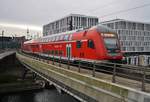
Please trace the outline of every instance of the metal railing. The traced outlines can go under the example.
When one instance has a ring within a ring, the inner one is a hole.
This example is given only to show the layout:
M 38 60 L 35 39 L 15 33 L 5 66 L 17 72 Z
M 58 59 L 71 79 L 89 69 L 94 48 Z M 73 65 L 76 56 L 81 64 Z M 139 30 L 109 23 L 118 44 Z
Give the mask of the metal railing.
M 92 72 L 91 75 L 94 77 L 96 77 L 96 73 L 98 72 L 102 72 L 107 74 L 112 75 L 112 77 L 111 81 L 114 83 L 118 82 L 117 81 L 116 77 L 121 77 L 130 79 L 135 80 L 141 83 L 141 89 L 142 91 L 146 91 L 146 83 L 150 83 L 150 69 L 149 67 L 141 66 L 136 66 L 121 64 L 106 62 L 101 61 L 99 62 L 94 61 L 89 63 L 85 62 L 81 60 L 79 60 L 75 63 L 72 62 L 69 57 L 67 60 L 62 60 L 62 57 L 60 56 L 56 58 L 55 58 L 54 54 L 53 57 L 46 57 L 38 55 L 35 55 L 33 56 L 25 54 L 26 56 L 31 57 L 37 60 L 46 62 L 46 63 L 54 65 L 58 65 L 59 67 L 64 68 L 62 65 L 62 64 L 67 66 L 64 67 L 67 68 L 69 70 L 71 66 L 75 66 L 76 69 L 77 67 L 77 72 L 81 73 L 81 69 L 86 69 Z

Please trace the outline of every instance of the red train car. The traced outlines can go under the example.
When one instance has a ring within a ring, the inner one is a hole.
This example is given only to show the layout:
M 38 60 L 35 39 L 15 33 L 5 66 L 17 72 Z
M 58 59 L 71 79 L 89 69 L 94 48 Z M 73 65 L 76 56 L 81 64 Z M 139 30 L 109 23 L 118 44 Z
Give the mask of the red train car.
M 34 53 L 39 54 L 45 56 L 53 56 L 57 57 L 62 56 L 63 59 L 71 58 L 69 59 L 73 60 L 80 60 L 78 59 L 85 60 L 114 60 L 121 60 L 123 56 L 122 55 L 119 42 L 118 37 L 115 31 L 109 28 L 102 25 L 98 25 L 91 28 L 85 30 L 79 31 L 75 31 L 58 34 L 55 34 L 47 36 L 34 40 L 28 41 L 23 44 L 23 50 L 26 52 Z

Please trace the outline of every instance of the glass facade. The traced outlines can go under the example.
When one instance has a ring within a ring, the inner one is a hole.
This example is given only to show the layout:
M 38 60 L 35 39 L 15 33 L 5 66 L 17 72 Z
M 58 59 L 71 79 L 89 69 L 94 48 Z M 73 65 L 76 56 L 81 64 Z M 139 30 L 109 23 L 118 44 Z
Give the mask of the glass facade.
M 70 31 L 71 29 L 70 30 L 70 25 L 72 25 L 72 30 L 83 28 L 90 27 L 98 24 L 98 18 L 96 17 L 81 15 L 76 14 L 72 14 L 68 16 L 58 20 L 50 23 L 46 25 L 43 26 L 43 36 L 52 35 L 50 34 L 55 34 L 63 32 Z

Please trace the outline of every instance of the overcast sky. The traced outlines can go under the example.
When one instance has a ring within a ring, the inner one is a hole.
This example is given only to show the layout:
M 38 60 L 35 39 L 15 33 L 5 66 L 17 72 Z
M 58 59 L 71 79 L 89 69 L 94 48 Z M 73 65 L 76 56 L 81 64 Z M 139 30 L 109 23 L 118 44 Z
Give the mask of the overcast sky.
M 5 30 L 9 30 L 7 26 L 4 27 L 3 25 L 8 24 L 17 24 L 25 25 L 25 28 L 27 27 L 30 29 L 30 27 L 37 27 L 37 29 L 31 29 L 32 30 L 39 32 L 41 32 L 41 27 L 45 24 L 63 17 L 71 13 L 88 15 L 92 16 L 96 16 L 99 17 L 99 21 L 110 20 L 110 19 L 119 18 L 143 22 L 150 22 L 150 6 L 145 6 L 145 7 L 126 12 L 117 14 L 114 13 L 115 12 L 122 10 L 130 9 L 131 8 L 146 4 L 150 4 L 150 0 L 0 0 L 0 31 L 5 28 Z M 14 28 L 17 32 L 17 26 L 14 26 Z M 26 31 L 24 28 L 24 34 Z M 114 14 L 112 15 L 113 12 Z

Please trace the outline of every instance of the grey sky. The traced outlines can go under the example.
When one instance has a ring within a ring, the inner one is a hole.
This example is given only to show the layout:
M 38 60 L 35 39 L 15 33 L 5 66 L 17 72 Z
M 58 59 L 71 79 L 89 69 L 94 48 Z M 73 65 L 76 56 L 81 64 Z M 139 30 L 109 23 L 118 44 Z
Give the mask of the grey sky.
M 150 16 L 149 9 L 150 11 L 150 6 L 149 6 L 139 9 L 134 10 L 129 12 L 117 14 L 110 16 L 108 16 L 101 18 L 100 17 L 104 15 L 121 10 L 122 10 L 138 6 L 144 4 L 150 3 L 150 0 L 0 0 L 0 23 L 2 22 L 11 23 L 24 24 L 28 25 L 28 24 L 32 25 L 41 26 L 50 22 L 58 19 L 71 13 L 83 14 L 87 15 L 96 16 L 100 18 L 99 19 L 100 21 L 113 19 L 116 18 L 121 18 L 131 20 L 142 21 L 146 22 L 150 22 Z

